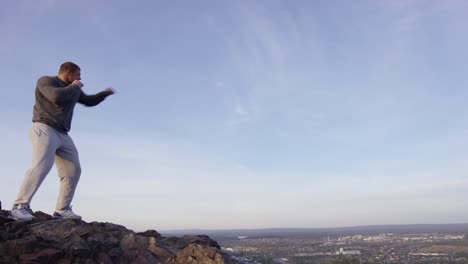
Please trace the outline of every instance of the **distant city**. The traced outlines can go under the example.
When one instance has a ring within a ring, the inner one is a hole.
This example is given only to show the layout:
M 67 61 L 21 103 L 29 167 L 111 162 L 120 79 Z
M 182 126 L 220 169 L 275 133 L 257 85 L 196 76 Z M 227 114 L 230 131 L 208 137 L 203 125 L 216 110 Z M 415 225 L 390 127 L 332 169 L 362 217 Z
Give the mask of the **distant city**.
M 183 233 L 206 234 L 217 240 L 224 251 L 232 255 L 241 262 L 255 264 L 261 263 L 266 264 L 273 263 L 277 264 L 302 263 L 423 263 L 431 264 L 440 263 L 468 263 L 468 224 L 453 224 L 451 225 L 402 225 L 380 226 L 367 226 L 343 228 L 308 229 L 271 229 L 249 230 L 194 230 L 172 231 L 166 235 L 178 235 Z

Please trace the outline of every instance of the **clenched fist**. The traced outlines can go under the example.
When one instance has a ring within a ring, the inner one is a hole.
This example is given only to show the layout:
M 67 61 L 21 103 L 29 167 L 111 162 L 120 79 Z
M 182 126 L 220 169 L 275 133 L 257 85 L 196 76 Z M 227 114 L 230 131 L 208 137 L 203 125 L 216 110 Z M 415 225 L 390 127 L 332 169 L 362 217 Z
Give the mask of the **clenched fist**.
M 109 87 L 110 88 L 107 88 L 103 91 L 105 92 L 109 95 L 111 95 L 115 93 L 115 89 L 114 91 L 113 88 Z
M 71 84 L 72 85 L 76 85 L 80 88 L 82 88 L 83 87 L 83 83 L 82 82 L 78 80 L 74 80 Z

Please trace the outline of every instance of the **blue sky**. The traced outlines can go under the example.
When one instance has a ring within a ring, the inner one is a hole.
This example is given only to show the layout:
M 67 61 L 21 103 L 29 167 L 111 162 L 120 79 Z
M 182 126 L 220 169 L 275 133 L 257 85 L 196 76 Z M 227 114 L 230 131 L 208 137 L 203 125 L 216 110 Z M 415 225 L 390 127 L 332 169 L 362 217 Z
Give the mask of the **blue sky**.
M 19 0 L 2 2 L 0 10 L 0 76 L 3 94 L 0 98 L 1 168 L 0 200 L 7 209 L 16 197 L 24 172 L 30 167 L 31 149 L 28 139 L 36 81 L 42 75 L 56 75 L 59 65 L 65 61 L 73 61 L 82 68 L 83 90 L 91 95 L 111 85 L 118 93 L 96 107 L 76 106 L 71 134 L 79 150 L 83 171 L 74 201 L 74 210 L 88 221 L 111 221 L 139 230 L 148 229 L 310 227 L 326 227 L 383 224 L 454 223 L 468 222 L 468 79 L 465 71 L 468 65 L 468 2 L 461 0 L 439 1 L 246 1 L 90 1 Z M 58 192 L 58 178 L 54 167 L 32 201 L 32 209 L 52 213 Z

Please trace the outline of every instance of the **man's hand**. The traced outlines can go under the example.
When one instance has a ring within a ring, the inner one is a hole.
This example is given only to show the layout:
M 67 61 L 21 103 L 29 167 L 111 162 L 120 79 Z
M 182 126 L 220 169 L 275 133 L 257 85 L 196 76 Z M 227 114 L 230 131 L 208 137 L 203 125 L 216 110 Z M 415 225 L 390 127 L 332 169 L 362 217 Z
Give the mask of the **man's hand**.
M 110 87 L 108 88 L 107 88 L 103 91 L 105 92 L 109 95 L 115 94 L 115 91 Z
M 80 88 L 84 87 L 83 86 L 83 83 L 81 82 L 82 81 L 76 80 L 72 82 L 71 85 L 75 85 L 79 87 Z

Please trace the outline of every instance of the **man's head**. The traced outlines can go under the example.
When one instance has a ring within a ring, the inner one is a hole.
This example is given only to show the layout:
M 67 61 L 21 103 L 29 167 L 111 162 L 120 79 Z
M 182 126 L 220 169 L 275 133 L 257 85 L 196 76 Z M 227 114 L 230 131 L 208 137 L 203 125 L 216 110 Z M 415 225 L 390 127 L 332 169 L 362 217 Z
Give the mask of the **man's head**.
M 66 83 L 69 84 L 76 80 L 81 80 L 81 70 L 78 65 L 72 62 L 66 62 L 61 65 L 59 70 L 58 77 Z

